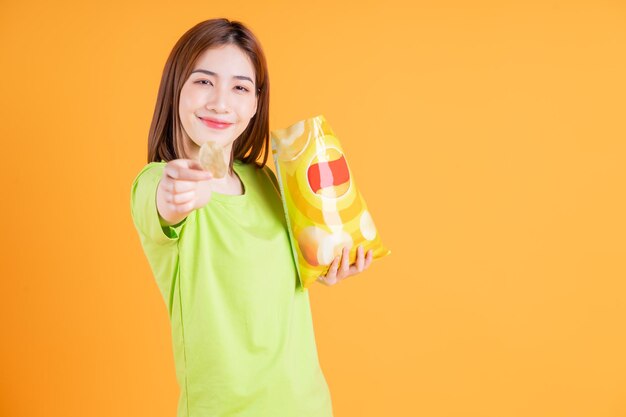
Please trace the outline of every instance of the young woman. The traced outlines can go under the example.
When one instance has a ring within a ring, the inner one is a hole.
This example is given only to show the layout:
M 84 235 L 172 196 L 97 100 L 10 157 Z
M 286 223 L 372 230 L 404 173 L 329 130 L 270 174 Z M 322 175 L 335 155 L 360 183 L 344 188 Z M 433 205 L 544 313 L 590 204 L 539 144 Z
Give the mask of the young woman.
M 198 24 L 185 33 L 171 51 L 164 69 L 148 140 L 148 162 L 134 179 L 131 190 L 131 212 L 141 243 L 167 307 L 170 319 L 177 379 L 181 390 L 177 417 L 263 417 L 328 417 L 333 415 L 330 393 L 318 360 L 308 294 L 299 284 L 276 178 L 266 164 L 269 153 L 269 80 L 265 58 L 258 40 L 242 23 L 225 19 L 211 19 Z M 366 257 L 360 247 L 356 262 L 349 266 L 347 247 L 318 281 L 326 285 L 332 285 L 367 268 L 373 259 L 370 250 Z M 223 178 L 214 178 L 197 162 L 200 146 L 210 140 L 222 149 L 228 171 Z

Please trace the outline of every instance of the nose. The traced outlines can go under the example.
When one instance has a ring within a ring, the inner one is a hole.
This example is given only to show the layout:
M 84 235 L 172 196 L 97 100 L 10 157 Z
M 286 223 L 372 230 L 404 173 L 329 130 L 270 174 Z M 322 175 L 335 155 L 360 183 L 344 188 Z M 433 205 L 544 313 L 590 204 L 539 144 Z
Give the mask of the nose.
M 224 87 L 220 88 L 213 88 L 210 96 L 207 102 L 206 108 L 209 110 L 213 110 L 218 113 L 224 113 L 228 111 L 229 107 L 229 98 L 228 91 L 226 91 Z

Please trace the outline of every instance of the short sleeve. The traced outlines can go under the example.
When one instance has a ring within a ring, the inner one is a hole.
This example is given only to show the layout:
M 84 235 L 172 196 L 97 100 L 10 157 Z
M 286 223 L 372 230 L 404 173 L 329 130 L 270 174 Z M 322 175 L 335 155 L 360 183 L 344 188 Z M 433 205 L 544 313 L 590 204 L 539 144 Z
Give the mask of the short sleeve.
M 161 224 L 156 204 L 156 192 L 166 163 L 151 162 L 141 170 L 132 183 L 130 204 L 133 222 L 138 232 L 143 238 L 158 244 L 165 245 L 176 243 L 180 235 L 181 230 L 186 222 L 187 218 L 183 219 L 179 224 L 170 226 Z

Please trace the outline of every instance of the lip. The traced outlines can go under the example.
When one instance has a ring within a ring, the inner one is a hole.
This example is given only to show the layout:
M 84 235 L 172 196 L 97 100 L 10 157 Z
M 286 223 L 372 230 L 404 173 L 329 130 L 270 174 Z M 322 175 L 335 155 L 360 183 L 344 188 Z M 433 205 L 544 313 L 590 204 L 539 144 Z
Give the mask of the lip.
M 231 126 L 234 123 L 225 122 L 218 119 L 208 118 L 203 118 L 199 117 L 199 118 L 202 122 L 204 124 L 209 127 L 217 129 L 225 129 Z

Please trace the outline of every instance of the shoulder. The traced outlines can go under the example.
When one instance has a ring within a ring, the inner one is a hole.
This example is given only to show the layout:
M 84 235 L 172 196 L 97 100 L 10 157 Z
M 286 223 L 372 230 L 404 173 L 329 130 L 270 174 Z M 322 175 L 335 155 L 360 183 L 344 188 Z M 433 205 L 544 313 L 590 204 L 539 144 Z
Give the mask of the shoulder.
M 265 170 L 266 175 L 268 176 L 276 189 L 278 190 L 279 187 L 277 178 L 274 172 L 266 165 L 264 168 Z
M 276 176 L 272 170 L 266 165 L 262 168 L 262 170 L 267 182 L 271 187 L 279 196 L 281 195 L 280 190 L 280 188 Z
M 249 175 L 252 175 L 270 178 L 271 177 L 275 178 L 273 173 L 267 164 L 263 166 L 261 166 L 256 163 L 249 163 L 243 162 L 239 160 L 234 160 L 234 168 L 239 172 L 243 172 Z
M 264 187 L 272 189 L 279 191 L 278 181 L 275 174 L 267 164 L 261 167 L 255 163 L 244 163 L 240 161 L 236 161 L 238 171 L 243 172 L 250 177 L 254 178 L 258 183 L 263 184 Z
M 259 175 L 261 175 L 267 182 L 271 182 L 274 187 L 278 189 L 278 184 L 276 176 L 269 166 L 266 164 L 262 167 L 256 167 L 254 168 L 258 170 Z
M 133 180 L 133 184 L 135 184 L 146 179 L 160 178 L 162 176 L 163 172 L 166 162 L 151 162 L 142 167 Z
M 130 188 L 131 206 L 132 208 L 138 201 L 148 201 L 156 190 L 158 184 L 161 178 L 166 162 L 150 162 L 141 168 L 133 180 Z

